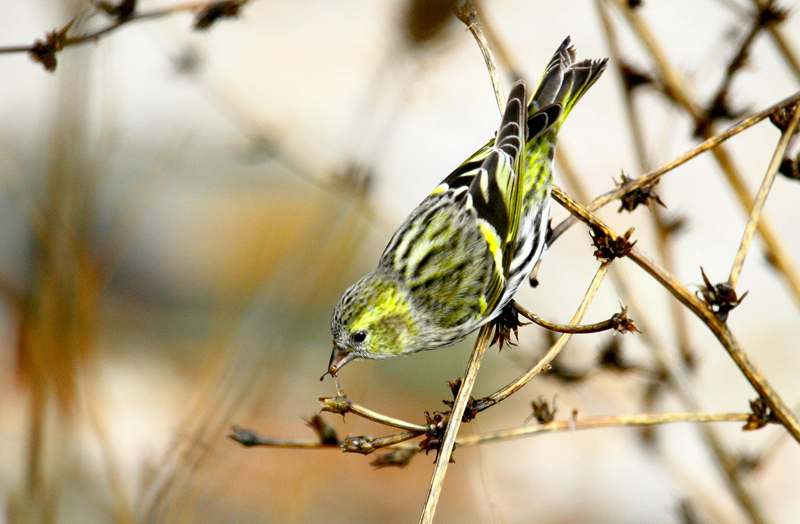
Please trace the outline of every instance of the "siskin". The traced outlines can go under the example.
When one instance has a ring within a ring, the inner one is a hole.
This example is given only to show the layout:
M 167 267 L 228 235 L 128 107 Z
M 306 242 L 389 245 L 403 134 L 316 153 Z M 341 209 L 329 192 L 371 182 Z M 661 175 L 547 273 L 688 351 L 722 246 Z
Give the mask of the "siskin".
M 475 153 L 445 179 L 406 219 L 388 243 L 376 268 L 350 287 L 344 294 L 333 312 L 331 326 L 334 344 L 328 372 L 334 376 L 347 363 L 357 358 L 380 359 L 453 345 L 501 313 L 544 252 L 549 214 L 553 159 L 558 131 L 572 108 L 604 71 L 608 59 L 575 61 L 575 51 L 568 36 L 554 54 L 534 95 L 528 100 L 524 81 L 517 82 L 512 88 L 496 138 Z

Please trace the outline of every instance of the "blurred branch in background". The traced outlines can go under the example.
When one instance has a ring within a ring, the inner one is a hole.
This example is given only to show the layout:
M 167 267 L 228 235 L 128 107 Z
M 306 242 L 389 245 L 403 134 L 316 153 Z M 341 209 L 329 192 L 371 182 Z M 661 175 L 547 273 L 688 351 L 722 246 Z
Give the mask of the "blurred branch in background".
M 138 11 L 138 0 L 119 0 L 119 5 L 101 1 L 90 3 L 96 11 L 85 16 L 89 18 L 96 14 L 104 13 L 111 21 L 99 28 L 82 34 L 71 35 L 70 32 L 78 19 L 74 18 L 61 28 L 47 33 L 45 40 L 36 40 L 33 45 L 10 46 L 0 47 L 0 54 L 21 53 L 28 53 L 34 61 L 42 64 L 47 71 L 52 72 L 56 70 L 58 53 L 69 47 L 97 41 L 110 33 L 131 22 L 159 18 L 183 11 L 197 12 L 194 24 L 194 30 L 206 30 L 219 20 L 238 16 L 241 8 L 248 0 L 229 0 L 199 1 L 177 4 L 166 8 L 147 11 Z

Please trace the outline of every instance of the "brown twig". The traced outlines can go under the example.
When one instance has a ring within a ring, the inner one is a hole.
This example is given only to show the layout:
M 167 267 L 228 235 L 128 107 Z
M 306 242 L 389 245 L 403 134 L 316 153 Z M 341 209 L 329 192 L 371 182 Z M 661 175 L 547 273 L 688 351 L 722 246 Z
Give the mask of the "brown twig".
M 730 109 L 729 96 L 730 88 L 736 75 L 741 71 L 746 64 L 752 46 L 757 36 L 761 31 L 774 25 L 783 19 L 785 14 L 773 7 L 774 0 L 767 0 L 766 4 L 758 7 L 758 11 L 751 15 L 752 20 L 750 29 L 739 44 L 738 49 L 727 65 L 724 76 L 718 88 L 696 125 L 695 136 L 702 136 L 705 129 L 720 118 L 732 118 L 737 117 L 736 113 Z
M 723 132 L 708 138 L 690 150 L 657 168 L 623 185 L 596 198 L 585 208 L 589 211 L 593 212 L 628 193 L 652 183 L 657 179 L 681 165 L 707 151 L 712 150 L 728 139 L 774 114 L 789 105 L 800 101 L 800 91 L 764 110 L 746 117 Z M 565 219 L 552 229 L 552 233 L 547 240 L 550 245 L 569 228 L 577 222 L 578 218 L 573 215 Z
M 706 304 L 702 302 L 682 283 L 657 263 L 641 251 L 634 247 L 627 256 L 669 290 L 671 294 L 687 307 L 704 322 L 721 343 L 755 390 L 763 397 L 776 416 L 794 438 L 800 443 L 800 421 L 772 387 L 760 371 L 750 360 L 729 329 Z M 589 226 L 601 230 L 607 235 L 613 238 L 621 238 L 593 214 L 584 208 L 555 185 L 552 192 L 554 199 Z
M 752 414 L 748 413 L 719 413 L 683 412 L 681 413 L 658 413 L 618 416 L 576 417 L 564 420 L 558 420 L 548 423 L 480 433 L 457 439 L 456 446 L 470 446 L 511 440 L 546 433 L 600 428 L 634 426 L 647 426 L 685 422 L 746 422 Z M 339 445 L 323 443 L 321 440 L 263 437 L 251 431 L 234 427 L 230 438 L 244 446 L 299 449 L 339 449 Z M 396 449 L 415 449 L 417 445 L 401 444 L 397 442 L 387 446 Z
M 187 2 L 163 8 L 146 11 L 138 11 L 134 2 L 123 0 L 119 5 L 112 6 L 104 2 L 97 2 L 96 8 L 113 17 L 112 21 L 98 29 L 78 36 L 68 36 L 69 31 L 74 23 L 74 19 L 61 28 L 48 33 L 44 40 L 38 40 L 30 45 L 6 46 L 0 48 L 0 54 L 29 53 L 34 60 L 43 64 L 46 69 L 51 72 L 55 70 L 57 65 L 56 55 L 65 48 L 96 41 L 108 34 L 133 21 L 159 18 L 179 12 L 192 11 L 200 12 L 194 24 L 196 29 L 206 29 L 220 18 L 237 16 L 239 10 L 248 0 L 220 0 Z
M 453 406 L 446 429 L 444 438 L 439 447 L 437 459 L 423 510 L 420 519 L 420 524 L 430 524 L 433 519 L 447 469 L 456 441 L 456 436 L 469 400 L 480 365 L 482 357 L 489 343 L 491 329 L 489 325 L 485 325 L 480 331 L 468 364 L 466 372 Z
M 476 400 L 472 407 L 478 411 L 482 411 L 504 400 L 521 389 L 537 375 L 548 368 L 551 363 L 560 352 L 571 337 L 571 333 L 564 333 L 540 360 L 532 367 L 515 380 L 501 389 L 484 398 Z M 611 261 L 603 261 L 599 267 L 578 309 L 574 315 L 570 323 L 575 324 L 579 323 L 583 317 L 597 292 L 608 269 Z
M 788 146 L 800 120 L 800 104 L 796 104 L 793 114 L 778 143 L 763 180 L 752 206 L 747 224 L 738 250 L 736 254 L 728 281 L 731 288 L 735 289 L 746 256 L 748 252 L 765 203 Z
M 502 116 L 505 108 L 506 99 L 491 46 L 485 35 L 479 22 L 477 12 L 471 0 L 466 0 L 460 7 L 455 10 L 456 15 L 469 29 L 477 42 L 482 54 L 488 70 L 499 110 Z
M 796 80 L 800 83 L 800 60 L 786 40 L 785 36 L 778 25 L 772 23 L 768 28 L 773 41 L 783 57 L 789 69 L 794 75 Z M 759 9 L 763 9 L 765 5 L 761 0 L 752 0 L 753 4 Z
M 410 423 L 375 412 L 357 404 L 348 399 L 340 389 L 336 397 L 320 397 L 319 400 L 322 404 L 321 411 L 339 414 L 352 413 L 368 420 L 391 427 L 419 433 L 425 433 L 431 430 L 429 426 Z
M 576 417 L 565 420 L 558 420 L 549 423 L 481 433 L 465 437 L 457 443 L 461 446 L 481 444 L 499 441 L 504 441 L 531 436 L 536 434 L 569 431 L 607 427 L 641 426 L 648 426 L 680 422 L 746 422 L 752 414 L 746 413 L 722 413 L 718 414 L 704 413 L 662 413 L 658 414 L 645 414 L 622 416 Z
M 688 113 L 696 125 L 702 120 L 702 114 L 679 73 L 669 61 L 665 51 L 651 29 L 636 11 L 628 8 L 623 0 L 605 0 L 616 6 L 653 60 L 668 98 Z M 766 246 L 767 253 L 773 265 L 784 278 L 798 307 L 800 307 L 800 276 L 783 244 L 777 236 L 768 220 L 763 215 L 757 224 L 757 229 Z M 726 148 L 721 145 L 710 150 L 711 151 L 727 181 L 733 190 L 741 207 L 749 212 L 753 199 L 742 175 L 736 167 L 731 156 Z M 712 138 L 715 134 L 714 125 L 708 125 L 700 135 L 707 139 Z
M 621 332 L 638 331 L 634 325 L 632 320 L 627 317 L 627 309 L 623 307 L 622 312 L 614 314 L 611 318 L 601 322 L 590 324 L 579 325 L 567 324 L 558 324 L 547 321 L 514 302 L 514 307 L 522 316 L 540 326 L 555 332 L 575 334 L 588 334 L 601 332 L 611 330 L 616 330 Z

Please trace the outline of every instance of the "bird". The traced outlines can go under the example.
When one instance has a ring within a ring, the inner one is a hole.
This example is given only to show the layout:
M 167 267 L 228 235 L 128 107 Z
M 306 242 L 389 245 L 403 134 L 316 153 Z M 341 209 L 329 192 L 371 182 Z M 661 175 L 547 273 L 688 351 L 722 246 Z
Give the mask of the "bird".
M 381 359 L 451 346 L 498 316 L 526 279 L 545 250 L 552 183 L 552 166 L 559 129 L 576 103 L 599 78 L 607 66 L 607 58 L 575 62 L 576 52 L 568 36 L 552 57 L 534 94 L 528 99 L 525 81 L 517 81 L 510 91 L 498 131 L 493 139 L 457 167 L 412 211 L 391 238 L 376 267 L 347 289 L 335 307 L 331 319 L 333 346 L 327 373 L 335 377 L 344 365 L 356 359 Z

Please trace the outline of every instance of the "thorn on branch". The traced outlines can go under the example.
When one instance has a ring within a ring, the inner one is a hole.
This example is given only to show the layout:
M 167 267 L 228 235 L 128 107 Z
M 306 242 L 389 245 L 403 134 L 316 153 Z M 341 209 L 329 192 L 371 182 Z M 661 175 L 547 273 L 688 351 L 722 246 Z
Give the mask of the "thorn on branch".
M 67 33 L 74 23 L 74 19 L 61 29 L 47 33 L 45 40 L 37 40 L 31 48 L 29 52 L 32 59 L 36 62 L 41 63 L 48 72 L 54 72 L 57 66 L 57 53 L 63 50 L 67 41 Z
M 431 429 L 420 443 L 419 447 L 420 451 L 425 451 L 426 455 L 432 450 L 436 451 L 434 462 L 438 461 L 440 447 L 445 435 L 447 424 L 449 420 L 449 413 L 435 411 L 432 416 L 427 410 L 424 414 L 427 423 Z M 455 462 L 451 454 L 449 463 Z
M 602 262 L 608 261 L 627 256 L 638 241 L 630 242 L 630 238 L 634 231 L 634 228 L 630 228 L 624 235 L 613 238 L 605 233 L 604 231 L 598 228 L 593 228 L 590 232 L 593 241 L 593 245 L 597 248 L 594 253 L 595 257 Z
M 518 344 L 511 341 L 512 333 L 518 343 L 518 331 L 519 327 L 531 324 L 527 322 L 521 322 L 519 318 L 519 312 L 514 301 L 510 301 L 503 309 L 500 315 L 493 320 L 492 327 L 494 330 L 494 334 L 489 346 L 490 347 L 497 343 L 501 352 L 505 343 L 510 347 Z
M 627 316 L 627 307 L 621 305 L 621 312 L 614 314 L 610 320 L 615 331 L 622 334 L 633 332 L 641 332 L 635 325 L 633 320 Z
M 745 431 L 750 431 L 760 429 L 770 423 L 779 423 L 779 421 L 772 410 L 767 404 L 763 397 L 758 398 L 750 401 L 750 407 L 752 412 L 748 420 L 742 429 Z
M 654 190 L 654 186 L 660 182 L 660 178 L 656 178 L 647 184 L 639 188 L 631 190 L 620 197 L 621 204 L 618 210 L 620 213 L 624 210 L 631 212 L 637 208 L 641 204 L 649 206 L 652 201 L 666 208 L 666 206 L 659 196 Z M 622 189 L 627 185 L 635 180 L 626 176 L 623 171 L 619 182 L 614 181 L 618 189 Z
M 233 18 L 238 17 L 241 7 L 249 0 L 220 0 L 205 7 L 198 13 L 195 19 L 194 28 L 197 30 L 205 30 L 209 28 L 219 20 L 225 18 Z
M 464 415 L 462 417 L 462 422 L 467 423 L 473 420 L 482 409 L 478 408 L 476 400 L 471 395 L 469 401 L 465 409 Z M 462 380 L 459 376 L 455 381 L 448 381 L 448 386 L 451 390 L 454 401 L 443 401 L 444 404 L 452 408 L 460 390 L 462 384 Z M 427 412 L 426 417 L 427 419 Z
M 714 314 L 718 317 L 721 322 L 726 322 L 729 312 L 738 306 L 750 291 L 746 291 L 741 297 L 738 297 L 736 292 L 727 281 L 712 285 L 701 266 L 701 272 L 704 282 L 704 286 L 702 286 L 698 292 L 698 297 L 702 299 L 709 307 Z
M 339 446 L 343 444 L 338 437 L 334 428 L 326 422 L 318 415 L 314 415 L 311 419 L 305 419 L 306 425 L 312 429 L 316 434 L 319 440 L 322 445 Z
M 407 449 L 400 449 L 377 456 L 371 463 L 372 466 L 379 469 L 386 467 L 396 467 L 403 468 L 409 464 L 411 460 L 420 450 L 419 448 L 409 448 Z
M 554 395 L 552 402 L 548 402 L 544 397 L 539 397 L 538 399 L 531 401 L 532 414 L 526 419 L 523 425 L 533 418 L 540 424 L 547 424 L 553 421 L 557 412 L 556 403 L 556 398 Z

